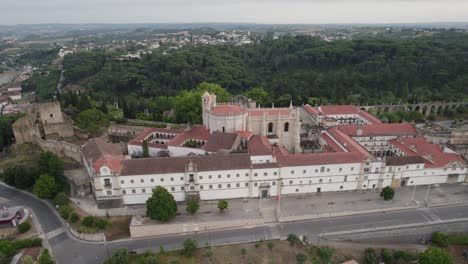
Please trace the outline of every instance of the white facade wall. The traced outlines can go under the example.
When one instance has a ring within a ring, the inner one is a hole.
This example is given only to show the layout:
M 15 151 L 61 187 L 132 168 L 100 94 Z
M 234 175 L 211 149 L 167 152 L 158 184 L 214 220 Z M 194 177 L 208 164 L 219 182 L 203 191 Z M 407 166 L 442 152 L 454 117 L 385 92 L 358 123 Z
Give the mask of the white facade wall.
M 172 157 L 185 156 L 186 156 L 191 153 L 197 154 L 198 155 L 202 155 L 206 154 L 206 151 L 202 149 L 185 147 L 168 146 L 169 155 Z
M 131 145 L 127 144 L 127 150 L 129 155 L 134 156 L 141 156 L 143 152 L 143 148 L 140 146 Z M 159 152 L 162 151 L 166 151 L 167 149 L 160 148 L 148 147 L 149 156 L 152 157 L 157 157 Z
M 242 113 L 235 115 L 220 115 L 208 114 L 208 118 L 209 118 L 207 127 L 211 132 L 216 131 L 232 133 L 236 131 L 246 131 L 247 113 L 248 112 Z

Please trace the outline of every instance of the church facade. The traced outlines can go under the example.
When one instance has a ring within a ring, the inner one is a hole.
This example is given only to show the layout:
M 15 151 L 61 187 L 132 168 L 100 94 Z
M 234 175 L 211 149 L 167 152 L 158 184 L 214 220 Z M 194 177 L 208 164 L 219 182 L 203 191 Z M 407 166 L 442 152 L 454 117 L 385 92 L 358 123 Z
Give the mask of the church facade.
M 300 131 L 301 125 L 298 108 L 293 107 L 292 104 L 286 108 L 261 108 L 257 106 L 255 101 L 249 99 L 244 103 L 240 102 L 234 103 L 217 103 L 216 95 L 205 92 L 202 98 L 203 125 L 211 132 L 217 131 L 227 133 L 240 133 L 244 131 L 248 131 L 255 135 L 267 137 L 271 144 L 283 147 L 292 153 L 297 153 L 301 152 L 300 143 Z

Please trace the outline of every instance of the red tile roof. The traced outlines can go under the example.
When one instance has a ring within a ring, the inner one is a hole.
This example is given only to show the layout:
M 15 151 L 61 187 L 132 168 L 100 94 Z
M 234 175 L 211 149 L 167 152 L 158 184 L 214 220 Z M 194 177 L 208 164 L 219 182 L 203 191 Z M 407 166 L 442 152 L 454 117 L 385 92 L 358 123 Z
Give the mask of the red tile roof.
M 368 124 L 362 125 L 362 136 L 366 136 L 389 135 L 417 135 L 417 131 L 414 125 L 410 123 L 393 123 L 389 124 L 383 123 L 378 124 Z M 337 127 L 341 131 L 346 134 L 352 136 L 357 136 L 357 129 L 359 125 L 342 125 Z
M 185 141 L 192 139 L 198 140 L 202 140 L 206 141 L 210 138 L 210 134 L 209 130 L 204 127 L 200 125 L 196 125 L 198 126 L 194 126 L 189 130 L 184 132 L 178 135 L 170 141 L 168 143 L 169 146 L 180 146 L 185 143 Z
M 240 106 L 236 105 L 219 105 L 213 108 L 212 108 L 210 112 L 213 114 L 218 115 L 234 115 L 244 113 L 246 112 L 246 109 Z
M 309 104 L 305 104 L 303 108 L 310 114 L 315 115 L 321 115 L 321 114 L 316 108 L 309 105 Z
M 354 114 L 358 114 L 360 110 L 358 107 L 351 105 L 323 105 L 318 107 L 317 106 L 318 112 L 319 111 L 325 115 L 335 115 Z
M 329 148 L 331 152 L 346 152 L 341 145 L 340 145 L 326 133 L 322 133 L 320 136 L 326 143 L 326 144 Z
M 360 110 L 359 113 L 359 115 L 368 121 L 369 123 L 374 124 L 378 124 L 382 123 L 381 120 L 369 113 L 363 110 Z
M 252 136 L 252 132 L 248 131 L 236 131 L 235 133 L 239 135 L 241 138 L 248 139 Z
M 122 161 L 122 167 L 120 175 L 123 176 L 141 175 L 152 174 L 164 174 L 185 172 L 187 166 L 188 166 L 191 161 L 198 171 L 221 171 L 225 170 L 248 169 L 250 168 L 250 155 L 245 153 L 241 154 L 215 155 L 206 155 L 190 156 L 176 157 L 154 158 L 132 159 Z
M 333 127 L 327 130 L 331 136 L 350 152 L 353 152 L 358 154 L 362 156 L 363 157 L 372 157 L 372 155 L 362 146 L 349 136 L 339 130 L 335 127 Z
M 409 156 L 422 156 L 425 160 L 425 167 L 443 167 L 448 164 L 455 161 L 460 163 L 465 164 L 465 162 L 462 157 L 458 154 L 454 153 L 447 153 L 442 150 L 440 146 L 433 144 L 429 142 L 423 137 L 418 137 L 414 138 L 409 138 L 395 139 L 388 142 L 399 149 L 404 153 Z
M 130 145 L 142 146 L 141 145 L 142 141 L 150 135 L 150 134 L 159 132 L 172 134 L 176 134 L 176 135 L 180 134 L 184 132 L 183 130 L 178 130 L 159 128 L 146 128 L 139 134 L 134 138 L 127 143 Z M 162 144 L 157 144 L 160 145 Z
M 266 137 L 255 135 L 250 138 L 247 145 L 248 151 L 248 152 L 254 156 L 257 156 L 272 155 L 272 147 L 269 141 Z
M 113 173 L 119 173 L 120 167 L 121 162 L 124 158 L 119 144 L 114 144 L 106 143 L 103 139 L 99 138 L 93 138 L 87 142 L 82 149 L 82 154 L 86 162 L 90 162 L 93 169 L 95 173 L 98 173 L 100 168 L 104 165 L 108 166 Z
M 235 147 L 236 140 L 237 140 L 239 136 L 237 134 L 233 133 L 226 133 L 215 131 L 210 136 L 207 142 L 204 147 L 205 150 L 209 152 L 216 152 L 220 150 L 230 150 L 234 148 L 232 147 Z

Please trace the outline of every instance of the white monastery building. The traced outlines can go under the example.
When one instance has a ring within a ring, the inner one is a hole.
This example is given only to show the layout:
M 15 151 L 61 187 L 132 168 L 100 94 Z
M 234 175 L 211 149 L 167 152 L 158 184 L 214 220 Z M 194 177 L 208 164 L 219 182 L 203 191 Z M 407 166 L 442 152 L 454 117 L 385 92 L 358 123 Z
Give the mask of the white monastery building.
M 466 163 L 460 155 L 428 142 L 418 134 L 412 123 L 384 124 L 371 115 L 353 106 L 321 106 L 318 111 L 324 116 L 335 119 L 333 126 L 326 126 L 320 135 L 321 153 L 301 154 L 299 146 L 300 121 L 297 108 L 257 108 L 251 99 L 247 104 L 216 104 L 216 96 L 206 93 L 202 96 L 203 110 L 203 126 L 197 126 L 184 130 L 174 130 L 153 128 L 147 129 L 128 143 L 128 154 L 138 157 L 143 152 L 142 143 L 147 142 L 150 158 L 132 158 L 124 155 L 117 144 L 109 144 L 98 138 L 90 140 L 82 149 L 82 159 L 91 178 L 93 190 L 98 204 L 102 207 L 144 204 L 156 186 L 161 186 L 167 189 L 177 201 L 183 201 L 190 197 L 196 197 L 202 200 L 210 200 L 240 198 L 253 198 L 312 193 L 377 189 L 387 186 L 398 187 L 402 186 L 452 183 L 463 182 L 467 174 Z M 340 109 L 339 114 L 329 117 L 335 112 L 329 109 Z M 304 109 L 313 117 L 316 112 Z M 342 115 L 349 122 L 339 121 Z

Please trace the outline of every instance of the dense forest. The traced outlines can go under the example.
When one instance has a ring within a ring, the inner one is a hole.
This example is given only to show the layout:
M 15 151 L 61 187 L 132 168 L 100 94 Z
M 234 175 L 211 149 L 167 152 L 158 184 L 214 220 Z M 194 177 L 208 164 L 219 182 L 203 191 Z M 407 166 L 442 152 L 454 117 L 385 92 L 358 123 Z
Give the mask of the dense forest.
M 257 44 L 238 46 L 227 45 L 205 46 L 178 50 L 166 53 L 154 52 L 133 60 L 121 59 L 113 53 L 100 51 L 84 52 L 66 56 L 63 62 L 67 84 L 81 84 L 96 102 L 110 105 L 117 101 L 122 106 L 126 117 L 135 117 L 146 109 L 153 114 L 153 119 L 160 119 L 163 112 L 172 109 L 184 90 L 192 90 L 202 82 L 217 83 L 231 94 L 252 93 L 260 95 L 262 105 L 287 105 L 291 99 L 296 104 L 306 103 L 312 99 L 322 103 L 338 103 L 366 104 L 426 101 L 433 100 L 461 100 L 468 96 L 468 34 L 447 30 L 430 36 L 404 39 L 392 39 L 378 37 L 327 42 L 318 38 L 305 36 L 287 36 L 276 39 L 266 39 Z M 176 121 L 185 121 L 182 117 Z

